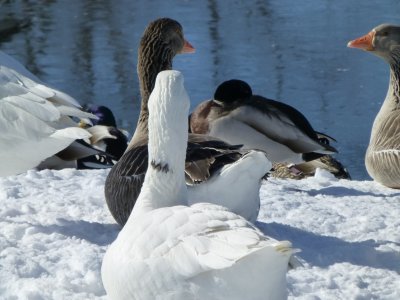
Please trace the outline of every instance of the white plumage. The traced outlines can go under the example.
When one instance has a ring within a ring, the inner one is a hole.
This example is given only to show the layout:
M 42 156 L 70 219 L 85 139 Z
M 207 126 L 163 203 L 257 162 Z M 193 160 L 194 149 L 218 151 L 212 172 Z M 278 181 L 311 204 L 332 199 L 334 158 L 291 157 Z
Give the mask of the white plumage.
M 156 84 L 149 101 L 149 165 L 142 189 L 129 219 L 117 238 L 106 252 L 102 266 L 102 277 L 105 288 L 110 299 L 258 299 L 286 299 L 286 274 L 289 260 L 293 252 L 290 242 L 274 240 L 264 235 L 250 223 L 243 218 L 223 207 L 208 203 L 198 203 L 187 207 L 187 190 L 184 177 L 185 156 L 187 140 L 187 124 L 186 120 L 189 104 L 189 100 L 183 85 L 183 77 L 178 71 L 163 71 L 157 76 Z
M 265 153 L 261 151 L 256 151 L 252 150 L 236 161 L 223 167 L 205 182 L 195 186 L 188 185 L 188 205 L 201 202 L 207 202 L 227 207 L 231 211 L 243 217 L 250 222 L 255 222 L 258 216 L 260 207 L 260 198 L 259 193 L 262 177 L 270 170 L 272 166 L 271 162 L 267 159 Z M 211 198 L 211 195 L 216 198 Z
M 6 176 L 20 173 L 36 166 L 45 159 L 64 149 L 77 139 L 89 138 L 91 134 L 87 131 L 77 127 L 75 122 L 69 117 L 86 118 L 92 118 L 96 116 L 81 111 L 78 103 L 70 96 L 46 85 L 13 58 L 0 51 L 0 157 L 1 161 L 0 176 Z

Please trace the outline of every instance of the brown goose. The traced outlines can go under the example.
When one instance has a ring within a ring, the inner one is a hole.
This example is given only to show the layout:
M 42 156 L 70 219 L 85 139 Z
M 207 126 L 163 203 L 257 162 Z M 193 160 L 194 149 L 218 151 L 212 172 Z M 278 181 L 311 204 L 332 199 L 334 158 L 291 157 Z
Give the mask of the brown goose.
M 378 56 L 386 61 L 390 67 L 390 81 L 387 94 L 379 112 L 376 117 L 372 127 L 370 142 L 366 153 L 365 162 L 367 171 L 372 178 L 383 185 L 393 188 L 400 188 L 400 26 L 396 26 L 387 24 L 383 24 L 376 27 L 369 33 L 348 43 L 348 47 L 362 49 Z
M 105 196 L 110 212 L 120 225 L 124 225 L 129 217 L 141 189 L 148 164 L 148 153 L 147 149 L 148 135 L 148 110 L 147 106 L 150 94 L 154 87 L 157 74 L 162 71 L 172 69 L 172 61 L 175 54 L 194 52 L 194 48 L 184 39 L 181 25 L 176 21 L 165 17 L 154 21 L 148 25 L 141 40 L 138 56 L 138 73 L 142 99 L 141 110 L 136 130 L 127 150 L 118 162 L 111 170 L 106 180 L 105 187 Z M 186 154 L 186 167 L 185 171 L 187 182 L 192 185 L 188 188 L 188 200 L 192 203 L 214 199 L 215 203 L 225 206 L 249 220 L 254 221 L 258 215 L 259 207 L 259 190 L 262 178 L 272 165 L 256 165 L 248 172 L 243 172 L 244 165 L 248 170 L 251 156 L 259 153 L 238 150 L 242 146 L 233 146 L 219 140 L 207 136 L 190 134 Z M 240 186 L 240 189 L 232 189 L 226 192 L 226 186 Z M 166 167 L 153 164 L 155 168 L 162 169 Z
M 315 131 L 302 113 L 287 104 L 252 94 L 252 88 L 244 81 L 232 79 L 224 82 L 218 86 L 212 100 L 202 102 L 194 111 L 190 117 L 190 126 L 191 132 L 211 135 L 233 144 L 240 143 L 247 149 L 257 149 L 265 151 L 274 165 L 271 175 L 275 177 L 299 179 L 313 175 L 317 167 L 325 169 L 340 178 L 350 178 L 348 173 L 338 161 L 328 155 L 337 151 L 328 143 L 334 139 L 326 135 Z

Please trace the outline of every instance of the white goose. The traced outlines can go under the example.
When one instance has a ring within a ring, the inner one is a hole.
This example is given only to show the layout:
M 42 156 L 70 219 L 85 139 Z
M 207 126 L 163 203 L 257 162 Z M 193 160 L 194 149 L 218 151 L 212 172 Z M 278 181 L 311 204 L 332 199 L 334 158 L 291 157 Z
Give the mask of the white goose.
M 374 180 L 386 186 L 399 189 L 400 187 L 400 26 L 396 26 L 387 24 L 383 24 L 376 27 L 370 32 L 364 36 L 349 42 L 347 47 L 362 49 L 383 58 L 390 66 L 390 80 L 388 92 L 380 110 L 376 117 L 372 127 L 370 142 L 366 152 L 365 161 L 366 167 L 369 174 Z
M 95 117 L 80 110 L 79 105 L 73 98 L 62 92 L 50 87 L 42 82 L 15 59 L 0 51 L 0 126 L 2 133 L 0 137 L 0 157 L 1 161 L 0 176 L 5 176 L 17 174 L 38 166 L 42 161 L 67 147 L 77 139 L 85 139 L 91 136 L 89 132 L 76 126 L 77 124 L 69 117 L 88 118 Z
M 285 299 L 287 294 L 286 285 L 286 275 L 289 261 L 294 252 L 289 241 L 276 241 L 264 235 L 246 220 L 223 207 L 207 203 L 199 203 L 187 207 L 187 191 L 184 174 L 187 139 L 187 127 L 186 123 L 189 104 L 189 99 L 183 85 L 183 77 L 177 70 L 160 72 L 149 101 L 149 163 L 142 189 L 127 223 L 107 251 L 103 260 L 101 273 L 104 286 L 110 299 L 178 299 Z
M 75 142 L 75 141 L 92 137 L 90 132 L 77 126 L 78 124 L 71 117 L 83 119 L 90 124 L 89 118 L 97 118 L 92 114 L 82 111 L 78 102 L 68 95 L 44 83 L 21 64 L 10 56 L 0 51 L 0 157 L 1 161 L 0 176 L 14 175 L 35 167 L 42 168 L 76 167 L 76 159 L 100 153 L 95 149 L 91 148 L 88 144 Z

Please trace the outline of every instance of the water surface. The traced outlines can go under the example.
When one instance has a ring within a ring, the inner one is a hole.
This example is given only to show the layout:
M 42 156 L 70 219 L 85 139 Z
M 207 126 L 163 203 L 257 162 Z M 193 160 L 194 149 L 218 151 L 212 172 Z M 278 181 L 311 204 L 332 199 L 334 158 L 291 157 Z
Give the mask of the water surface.
M 16 0 L 12 1 L 0 1 L 0 17 L 9 16 L 31 20 L 31 26 L 3 41 L 0 45 L 1 49 L 17 58 L 44 81 L 50 83 L 75 97 L 83 104 L 103 104 L 112 108 L 120 125 L 132 132 L 136 124 L 140 100 L 136 69 L 137 49 L 140 38 L 147 23 L 156 18 L 166 16 L 177 19 L 183 26 L 186 38 L 196 47 L 196 54 L 177 56 L 173 67 L 184 72 L 186 86 L 191 97 L 192 109 L 201 101 L 211 97 L 217 85 L 223 81 L 234 78 L 246 80 L 256 93 L 285 102 L 297 108 L 309 119 L 315 130 L 324 132 L 336 138 L 338 143 L 334 145 L 341 152 L 337 156 L 348 168 L 354 179 L 368 179 L 364 164 L 364 154 L 368 143 L 371 125 L 386 93 L 389 73 L 387 65 L 378 58 L 358 50 L 345 48 L 348 41 L 365 33 L 377 25 L 383 23 L 400 23 L 400 2 L 396 0 L 379 1 L 313 0 L 296 1 L 282 0 L 235 0 L 231 1 L 213 0 L 204 1 L 188 0 L 165 1 L 161 0 L 47 1 Z

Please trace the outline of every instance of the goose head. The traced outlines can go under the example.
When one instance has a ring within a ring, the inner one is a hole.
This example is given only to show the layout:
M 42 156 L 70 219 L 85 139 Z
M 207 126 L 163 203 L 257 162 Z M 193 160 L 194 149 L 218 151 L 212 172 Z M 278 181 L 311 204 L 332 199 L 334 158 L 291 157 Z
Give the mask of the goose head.
M 168 18 L 160 18 L 150 23 L 145 30 L 140 43 L 141 50 L 146 49 L 149 44 L 155 45 L 159 46 L 162 50 L 169 52 L 173 56 L 179 53 L 193 53 L 195 50 L 191 44 L 184 38 L 183 30 L 181 24 L 175 20 Z
M 400 26 L 397 26 L 389 24 L 382 24 L 370 30 L 370 32 L 363 36 L 351 41 L 347 45 L 348 47 L 361 49 L 369 52 L 382 58 L 390 64 L 395 64 L 393 63 L 399 62 L 400 56 Z
M 141 101 L 141 109 L 138 121 L 134 135 L 130 143 L 129 148 L 137 142 L 147 136 L 148 132 L 148 103 L 149 97 L 154 87 L 157 75 L 159 72 L 172 69 L 172 60 L 176 54 L 185 53 L 192 53 L 196 50 L 184 37 L 182 26 L 175 20 L 168 18 L 160 18 L 150 23 L 145 30 L 140 43 L 138 54 L 138 62 L 137 69 L 140 87 Z
M 138 55 L 138 71 L 141 88 L 142 100 L 148 101 L 147 100 L 154 86 L 156 77 L 160 71 L 172 69 L 172 60 L 176 54 L 187 53 L 193 53 L 195 50 L 193 46 L 184 38 L 183 30 L 180 23 L 170 18 L 160 18 L 150 23 L 145 30 L 140 43 Z

